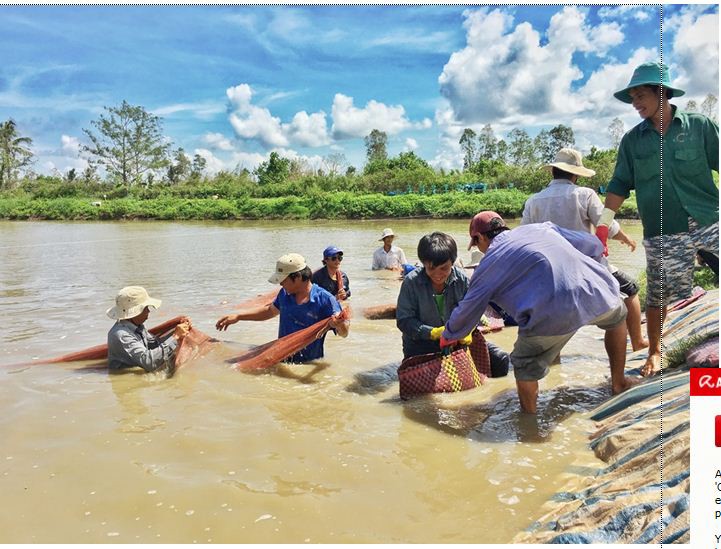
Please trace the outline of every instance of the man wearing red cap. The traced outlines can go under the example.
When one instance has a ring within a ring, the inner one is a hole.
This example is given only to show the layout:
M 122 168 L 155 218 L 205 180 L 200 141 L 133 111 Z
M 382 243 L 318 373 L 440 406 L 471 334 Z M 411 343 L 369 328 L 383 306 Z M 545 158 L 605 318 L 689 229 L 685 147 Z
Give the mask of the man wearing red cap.
M 550 222 L 526 225 L 510 230 L 498 213 L 484 210 L 472 218 L 469 230 L 472 245 L 476 245 L 486 255 L 473 273 L 466 295 L 453 312 L 445 326 L 442 345 L 465 336 L 473 329 L 490 301 L 497 303 L 518 322 L 519 332 L 510 357 L 514 370 L 521 408 L 526 413 L 536 413 L 539 380 L 545 376 L 554 359 L 579 328 L 592 324 L 605 330 L 605 345 L 610 365 L 613 394 L 622 392 L 634 383 L 624 375 L 626 352 L 626 308 L 620 296 L 618 283 L 601 262 L 603 247 L 599 240 L 589 233 L 564 229 Z
M 609 184 L 605 205 L 596 233 L 605 245 L 614 216 L 632 189 L 636 191 L 636 200 L 643 227 L 647 264 L 647 287 L 646 312 L 649 341 L 649 354 L 641 375 L 651 375 L 661 369 L 661 333 L 667 304 L 673 300 L 690 297 L 692 292 L 694 263 L 697 251 L 702 249 L 718 254 L 719 191 L 713 180 L 712 171 L 719 171 L 718 125 L 704 115 L 681 111 L 669 103 L 669 98 L 683 96 L 685 91 L 671 86 L 668 67 L 658 63 L 645 63 L 637 67 L 628 85 L 614 94 L 617 99 L 634 107 L 643 120 L 624 136 L 620 144 L 614 174 Z

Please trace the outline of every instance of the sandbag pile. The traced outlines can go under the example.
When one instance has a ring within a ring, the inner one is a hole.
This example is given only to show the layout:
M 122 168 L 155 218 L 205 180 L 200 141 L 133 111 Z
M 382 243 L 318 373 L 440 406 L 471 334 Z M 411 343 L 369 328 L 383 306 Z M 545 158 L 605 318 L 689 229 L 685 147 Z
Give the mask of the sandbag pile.
M 543 514 L 528 529 L 515 537 L 512 543 L 614 543 L 632 543 L 653 544 L 690 542 L 690 407 L 688 364 L 650 379 L 601 405 L 589 415 L 594 423 L 590 446 L 593 454 L 605 464 L 590 471 L 586 464 L 577 470 L 589 473 L 576 475 L 568 483 L 565 491 L 558 493 L 542 507 Z M 665 327 L 663 344 L 667 348 L 671 348 L 686 338 L 718 329 L 718 291 L 713 291 L 670 314 Z M 629 360 L 629 365 L 646 357 L 640 352 Z

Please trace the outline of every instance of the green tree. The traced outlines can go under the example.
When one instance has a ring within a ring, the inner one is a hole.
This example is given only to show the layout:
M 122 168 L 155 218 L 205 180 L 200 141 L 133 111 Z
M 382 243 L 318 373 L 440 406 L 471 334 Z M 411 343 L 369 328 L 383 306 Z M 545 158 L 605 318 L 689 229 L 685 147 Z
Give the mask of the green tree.
M 196 180 L 200 178 L 203 174 L 205 170 L 207 165 L 207 161 L 204 157 L 199 154 L 195 154 L 193 158 L 191 169 L 191 178 Z
M 97 171 L 95 166 L 89 163 L 83 172 L 81 176 L 82 181 L 86 184 L 90 184 L 97 183 L 98 181 Z
M 179 148 L 176 152 L 172 161 L 168 167 L 167 176 L 171 184 L 178 184 L 189 176 L 191 172 L 191 160 L 185 153 L 183 148 Z
M 284 182 L 289 178 L 291 171 L 291 160 L 280 156 L 276 151 L 271 152 L 268 160 L 260 164 L 252 173 L 258 178 L 259 185 L 264 185 L 272 183 L 280 183 Z
M 701 113 L 705 115 L 714 121 L 718 123 L 718 101 L 716 96 L 712 94 L 708 94 L 704 100 L 701 105 Z
M 607 186 L 613 175 L 617 157 L 617 149 L 613 148 L 605 150 L 598 149 L 595 147 L 591 147 L 591 151 L 583 160 L 585 166 L 595 171 L 596 175 L 590 178 L 579 178 L 577 184 L 596 189 L 602 186 Z
M 500 138 L 496 144 L 495 159 L 504 164 L 507 162 L 508 157 L 509 149 L 508 145 L 506 141 Z
M 418 156 L 412 151 L 402 152 L 396 157 L 390 159 L 387 163 L 387 168 L 390 170 L 407 170 L 426 169 L 430 170 L 432 169 L 426 161 Z
M 366 147 L 366 159 L 369 164 L 381 161 L 384 162 L 387 160 L 387 134 L 374 128 L 369 135 L 364 138 L 364 142 Z
M 542 163 L 548 163 L 553 161 L 557 152 L 554 146 L 553 140 L 550 132 L 544 129 L 540 131 L 534 139 L 533 145 L 534 153 L 534 157 L 538 159 Z
M 125 185 L 139 183 L 147 173 L 166 167 L 169 161 L 167 157 L 169 146 L 163 137 L 160 118 L 149 113 L 142 106 L 133 106 L 124 101 L 119 107 L 105 107 L 106 113 L 100 115 L 99 119 L 91 122 L 97 133 L 87 129 L 83 130 L 90 140 L 91 145 L 83 145 L 83 151 L 89 154 L 93 162 L 104 166 L 109 175 L 117 178 Z
M 476 134 L 471 128 L 465 128 L 459 142 L 463 151 L 463 169 L 468 170 L 473 166 L 476 156 L 476 146 L 475 144 Z
M 478 155 L 480 160 L 491 160 L 497 157 L 500 144 L 497 140 L 490 124 L 486 124 L 482 129 L 478 137 L 479 145 Z M 505 155 L 503 160 L 505 162 Z
M 346 157 L 344 153 L 339 152 L 335 152 L 328 155 L 323 158 L 323 163 L 326 168 L 327 173 L 332 176 L 338 175 L 349 165 Z
M 696 101 L 694 100 L 689 100 L 686 105 L 686 106 L 684 110 L 688 112 L 698 112 L 698 106 Z
M 625 127 L 623 121 L 617 117 L 613 119 L 608 128 L 608 131 L 612 148 L 617 149 L 625 132 Z
M 32 152 L 29 148 L 32 144 L 31 138 L 18 135 L 16 124 L 14 120 L 10 119 L 0 125 L 0 189 L 10 189 L 16 182 L 19 171 L 31 164 L 33 156 Z
M 556 126 L 549 131 L 551 138 L 551 144 L 555 154 L 559 150 L 562 148 L 571 147 L 575 146 L 575 138 L 573 130 L 569 127 L 561 124 Z
M 508 133 L 509 142 L 509 159 L 512 164 L 518 166 L 525 166 L 530 164 L 533 156 L 532 149 L 532 141 L 527 132 L 522 129 L 515 128 Z

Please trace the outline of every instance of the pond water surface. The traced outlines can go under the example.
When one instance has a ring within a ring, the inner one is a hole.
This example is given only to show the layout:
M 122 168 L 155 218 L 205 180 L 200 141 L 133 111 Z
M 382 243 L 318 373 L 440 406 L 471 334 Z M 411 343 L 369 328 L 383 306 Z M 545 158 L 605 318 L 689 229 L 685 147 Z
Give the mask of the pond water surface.
M 247 222 L 116 222 L 100 223 L 0 222 L 0 434 L 0 542 L 325 543 L 505 543 L 535 520 L 540 505 L 563 486 L 563 477 L 579 459 L 588 461 L 587 436 L 591 425 L 584 414 L 610 395 L 601 330 L 581 329 L 564 351 L 562 361 L 542 383 L 537 420 L 519 415 L 512 374 L 467 392 L 400 402 L 395 371 L 402 357 L 400 333 L 392 320 L 364 320 L 363 307 L 395 302 L 400 285 L 397 275 L 370 271 L 371 256 L 383 228 L 391 225 L 411 262 L 419 237 L 436 229 L 456 236 L 462 259 L 467 260 L 467 220 L 422 220 L 379 221 Z M 8 367 L 35 358 L 47 358 L 102 343 L 112 323 L 105 315 L 119 287 L 141 284 L 164 303 L 148 320 L 150 326 L 179 314 L 190 315 L 196 327 L 215 336 L 214 322 L 239 302 L 272 289 L 267 282 L 278 256 L 291 251 L 303 254 L 313 268 L 320 266 L 321 251 L 330 243 L 345 249 L 343 268 L 350 277 L 354 315 L 348 339 L 327 336 L 325 360 L 305 365 L 279 365 L 255 374 L 236 372 L 223 359 L 277 337 L 277 320 L 238 323 L 220 336 L 224 343 L 167 379 L 161 374 L 110 376 L 83 363 Z M 612 241 L 613 262 L 635 276 L 645 267 L 639 223 L 624 224 L 640 246 L 634 254 Z M 509 351 L 516 335 L 510 328 L 489 337 Z

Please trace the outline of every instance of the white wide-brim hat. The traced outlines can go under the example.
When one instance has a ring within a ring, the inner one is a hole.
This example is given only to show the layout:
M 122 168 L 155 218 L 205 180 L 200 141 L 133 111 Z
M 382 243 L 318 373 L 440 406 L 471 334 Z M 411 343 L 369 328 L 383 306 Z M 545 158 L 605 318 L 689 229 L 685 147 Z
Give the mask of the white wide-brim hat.
M 115 320 L 122 320 L 132 318 L 142 313 L 145 307 L 159 308 L 161 304 L 161 300 L 150 297 L 145 288 L 138 286 L 131 286 L 120 289 L 116 297 L 116 305 L 106 311 L 107 316 Z
M 396 236 L 391 228 L 385 228 L 382 233 L 381 238 L 380 236 L 379 241 L 383 241 L 386 237 L 392 236 Z
M 583 177 L 593 177 L 596 173 L 596 172 L 583 166 L 582 157 L 581 153 L 571 148 L 561 148 L 555 158 L 553 163 L 546 164 L 544 167 L 548 168 L 549 172 L 553 166 L 569 173 Z
M 276 263 L 276 271 L 269 277 L 268 281 L 272 284 L 279 284 L 288 277 L 288 275 L 298 272 L 306 268 L 307 265 L 303 256 L 296 253 L 291 253 L 280 257 Z

